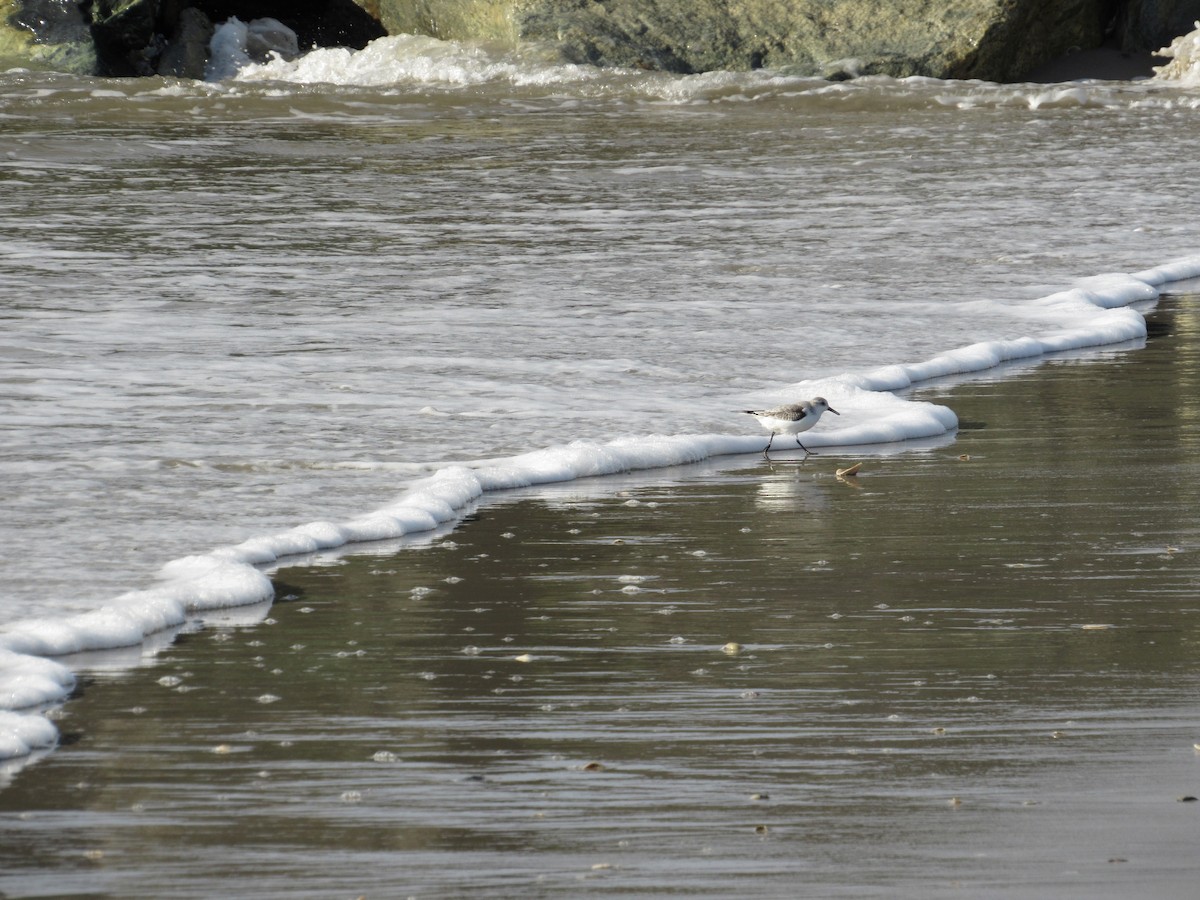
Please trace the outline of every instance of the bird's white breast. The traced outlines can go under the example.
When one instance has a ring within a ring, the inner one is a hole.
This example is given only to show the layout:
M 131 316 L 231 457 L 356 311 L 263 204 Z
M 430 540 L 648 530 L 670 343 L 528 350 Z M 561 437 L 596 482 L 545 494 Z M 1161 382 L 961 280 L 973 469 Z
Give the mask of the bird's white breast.
M 808 430 L 815 422 L 817 417 L 810 414 L 796 420 L 767 416 L 757 416 L 758 420 L 763 427 L 776 434 L 785 433 L 796 434 Z

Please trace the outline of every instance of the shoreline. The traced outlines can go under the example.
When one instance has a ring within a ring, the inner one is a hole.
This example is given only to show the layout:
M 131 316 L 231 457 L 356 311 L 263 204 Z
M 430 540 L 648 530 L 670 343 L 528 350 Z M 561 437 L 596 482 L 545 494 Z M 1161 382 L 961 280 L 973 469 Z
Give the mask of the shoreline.
M 269 605 L 275 594 L 268 575 L 280 565 L 294 565 L 308 559 L 366 552 L 362 546 L 412 535 L 418 542 L 456 523 L 485 497 L 523 485 L 536 494 L 543 486 L 562 483 L 574 486 L 581 479 L 643 472 L 655 484 L 681 466 L 685 474 L 698 458 L 717 471 L 734 465 L 761 442 L 756 436 L 682 435 L 615 441 L 602 445 L 583 443 L 530 453 L 487 467 L 448 466 L 410 488 L 390 506 L 341 524 L 322 520 L 167 564 L 172 579 L 153 588 L 122 595 L 114 606 L 61 622 L 34 619 L 7 633 L 4 648 L 12 654 L 7 681 L 20 682 L 19 654 L 30 660 L 19 694 L 21 709 L 50 704 L 70 691 L 77 658 L 126 658 L 202 626 L 204 621 L 238 621 L 238 607 Z M 1104 275 L 1078 281 L 1075 288 L 1040 298 L 1041 305 L 1087 307 L 1089 331 L 1055 331 L 1038 338 L 984 342 L 943 353 L 921 363 L 888 366 L 850 377 L 843 388 L 873 395 L 871 422 L 840 429 L 832 439 L 815 432 L 808 444 L 840 454 L 888 455 L 953 441 L 957 418 L 951 408 L 933 403 L 907 404 L 903 396 L 934 391 L 980 375 L 991 378 L 1013 365 L 1040 365 L 1072 351 L 1093 352 L 1097 333 L 1104 336 L 1104 346 L 1119 348 L 1145 331 L 1143 316 L 1135 308 L 1169 284 L 1182 291 L 1200 284 L 1197 257 L 1188 257 L 1129 275 Z M 53 744 L 53 730 L 40 716 L 17 713 L 0 722 L 19 769 L 20 757 Z M 111 653 L 94 640 L 98 623 L 127 641 L 135 620 L 153 619 L 143 647 L 122 643 Z M 1079 321 L 1078 311 L 1059 322 Z
M 260 624 L 215 624 L 161 648 L 137 670 L 90 671 L 60 719 L 65 745 L 0 791 L 0 892 L 100 890 L 124 896 L 210 896 L 251 879 L 257 896 L 354 894 L 438 896 L 678 889 L 790 897 L 798 878 L 821 896 L 1127 896 L 1135 887 L 1156 897 L 1187 897 L 1198 870 L 1188 842 L 1196 807 L 1177 798 L 1197 793 L 1194 649 L 1200 618 L 1190 587 L 1200 575 L 1200 485 L 1189 387 L 1200 373 L 1200 330 L 1192 298 L 1161 301 L 1146 346 L 1045 361 L 1022 372 L 917 390 L 959 409 L 963 425 L 955 444 L 879 455 L 722 459 L 727 465 L 562 484 L 477 505 L 458 527 L 413 547 L 363 547 L 274 573 L 279 599 Z M 863 458 L 862 474 L 839 481 L 833 471 Z M 1098 396 L 1114 416 L 1093 416 Z

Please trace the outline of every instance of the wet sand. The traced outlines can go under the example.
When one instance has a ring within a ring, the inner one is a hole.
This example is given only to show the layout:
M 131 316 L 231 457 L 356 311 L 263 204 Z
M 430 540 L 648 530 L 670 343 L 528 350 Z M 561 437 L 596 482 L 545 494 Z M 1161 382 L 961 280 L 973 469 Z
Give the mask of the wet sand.
M 928 386 L 921 395 L 950 403 L 963 421 L 957 441 L 812 456 L 737 457 L 661 473 L 581 482 L 489 498 L 453 531 L 279 569 L 279 602 L 178 637 L 130 668 L 92 659 L 82 691 L 59 714 L 65 744 L 0 789 L 0 895 L 28 897 L 378 897 L 551 896 L 1192 898 L 1199 875 L 1200 801 L 1200 725 L 1200 295 L 1162 300 L 1147 344 L 1010 370 L 1001 378 Z M 834 470 L 860 460 L 860 476 L 838 480 Z

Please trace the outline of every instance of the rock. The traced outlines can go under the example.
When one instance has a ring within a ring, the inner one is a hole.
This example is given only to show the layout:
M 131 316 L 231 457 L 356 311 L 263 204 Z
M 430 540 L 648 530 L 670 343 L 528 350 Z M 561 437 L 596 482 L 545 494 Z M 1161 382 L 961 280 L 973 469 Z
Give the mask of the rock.
M 721 69 L 742 70 L 767 67 L 828 76 L 841 73 L 1013 80 L 1042 63 L 1075 48 L 1099 46 L 1112 13 L 1112 0 L 777 0 L 628 0 L 431 0 L 417 5 L 407 0 L 378 0 L 379 17 L 389 32 L 415 31 L 449 39 L 503 39 L 541 42 L 557 47 L 566 58 L 574 62 L 665 70 L 684 73 Z M 374 9 L 377 0 L 359 0 Z
M 526 9 L 539 9 L 546 5 L 546 0 L 424 0 L 418 3 L 411 0 L 354 0 L 357 4 L 376 16 L 387 34 L 423 34 L 446 40 L 498 41 L 512 44 L 523 38 L 518 22 L 526 15 Z M 585 0 L 571 5 L 582 7 L 590 4 Z
M 0 62 L 92 74 L 126 75 L 160 73 L 196 77 L 204 17 L 209 23 L 273 18 L 297 35 L 297 50 L 315 45 L 359 47 L 386 33 L 422 33 L 445 39 L 546 45 L 574 62 L 658 69 L 683 73 L 720 69 L 743 70 L 765 67 L 840 79 L 868 73 L 1016 81 L 1047 62 L 1071 53 L 1101 47 L 1107 36 L 1122 52 L 1151 53 L 1189 32 L 1200 15 L 1200 0 L 737 0 L 429 0 L 0 0 Z M 271 40 L 267 47 L 287 55 L 294 51 Z
M 1117 21 L 1117 37 L 1122 50 L 1129 52 L 1157 54 L 1160 48 L 1168 47 L 1176 39 L 1194 30 L 1196 21 L 1200 19 L 1200 0 L 1141 0 L 1126 4 Z
M 299 48 L 342 46 L 359 49 L 371 41 L 386 34 L 378 18 L 378 4 L 369 0 L 358 3 L 353 0 L 182 0 L 188 5 L 196 7 L 206 14 L 213 23 L 218 24 L 235 17 L 244 22 L 273 18 L 296 33 Z M 417 0 L 408 0 L 410 5 L 421 5 Z
M 56 0 L 0 0 L 0 64 L 4 67 L 28 67 L 75 74 L 93 74 L 97 66 L 96 54 L 89 26 L 80 8 L 74 4 L 61 3 Z
M 195 78 L 203 69 L 201 57 L 208 53 L 203 35 L 213 24 L 239 15 L 245 21 L 270 18 L 278 21 L 296 36 L 295 50 L 284 32 L 272 27 L 262 43 L 255 44 L 259 36 L 249 37 L 253 50 L 275 50 L 286 56 L 312 46 L 346 46 L 358 49 L 386 33 L 377 18 L 351 0 L 0 0 L 0 66 L 29 67 L 86 75 L 138 75 L 161 74 Z
M 165 47 L 167 42 L 157 30 L 158 0 L 94 0 L 83 5 L 85 13 L 90 13 L 92 37 L 97 55 L 97 74 L 119 76 L 154 74 L 154 63 Z
M 251 59 L 257 62 L 266 62 L 273 54 L 277 54 L 285 59 L 292 59 L 299 55 L 298 38 L 296 32 L 276 19 L 269 17 L 251 20 L 248 24 L 246 51 Z
M 209 53 L 208 48 L 215 27 L 205 14 L 197 9 L 190 7 L 182 10 L 172 37 L 158 62 L 157 73 L 164 76 L 195 79 L 203 79 Z
M 1058 83 L 1082 79 L 1123 80 L 1145 79 L 1154 76 L 1156 62 L 1163 61 L 1149 54 L 1124 52 L 1113 45 L 1075 51 L 1036 68 L 1024 76 L 1023 80 L 1034 83 Z
M 744 14 L 732 18 L 721 0 L 698 0 L 695 6 L 676 0 L 657 0 L 650 7 L 658 16 L 638 11 L 637 0 L 616 0 L 601 39 L 589 41 L 576 30 L 567 32 L 571 37 L 568 54 L 587 58 L 608 57 L 621 42 L 612 40 L 624 29 L 634 34 L 619 64 L 647 65 L 683 72 L 712 69 L 791 68 L 807 74 L 827 75 L 840 73 L 1008 80 L 1075 45 L 1099 42 L 1102 32 L 1101 0 L 1026 0 L 1022 3 L 982 0 L 924 3 L 911 0 L 826 0 L 782 6 L 769 0 L 747 0 Z M 1063 17 L 1064 6 L 1073 7 L 1074 15 Z

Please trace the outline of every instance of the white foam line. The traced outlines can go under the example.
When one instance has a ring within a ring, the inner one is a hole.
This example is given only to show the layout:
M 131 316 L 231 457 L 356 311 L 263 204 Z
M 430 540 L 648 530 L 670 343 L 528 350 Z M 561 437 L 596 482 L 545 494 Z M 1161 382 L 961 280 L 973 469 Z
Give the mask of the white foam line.
M 40 712 L 68 696 L 76 680 L 67 666 L 48 657 L 138 645 L 148 636 L 185 623 L 205 611 L 273 600 L 272 582 L 260 568 L 285 557 L 338 548 L 350 543 L 392 539 L 431 530 L 458 517 L 467 505 L 488 492 L 692 463 L 716 456 L 762 452 L 765 436 L 707 434 L 630 437 L 602 443 L 582 441 L 472 466 L 449 466 L 416 483 L 392 504 L 343 523 L 319 521 L 164 565 L 157 585 L 121 595 L 95 611 L 63 619 L 36 619 L 16 623 L 0 636 L 0 759 L 18 757 L 56 742 L 57 730 Z M 1132 274 L 1106 275 L 1084 280 L 1074 288 L 1036 300 L 1021 313 L 1032 321 L 1058 326 L 1042 337 L 977 343 L 914 364 L 885 366 L 863 375 L 846 375 L 800 385 L 830 398 L 846 422 L 804 434 L 805 446 L 822 447 L 888 443 L 947 434 L 958 426 L 954 411 L 932 403 L 903 400 L 891 392 L 946 375 L 985 371 L 1007 361 L 1032 358 L 1055 352 L 1122 342 L 1146 335 L 1145 319 L 1127 304 L 1156 299 L 1159 286 L 1200 276 L 1200 255 Z

